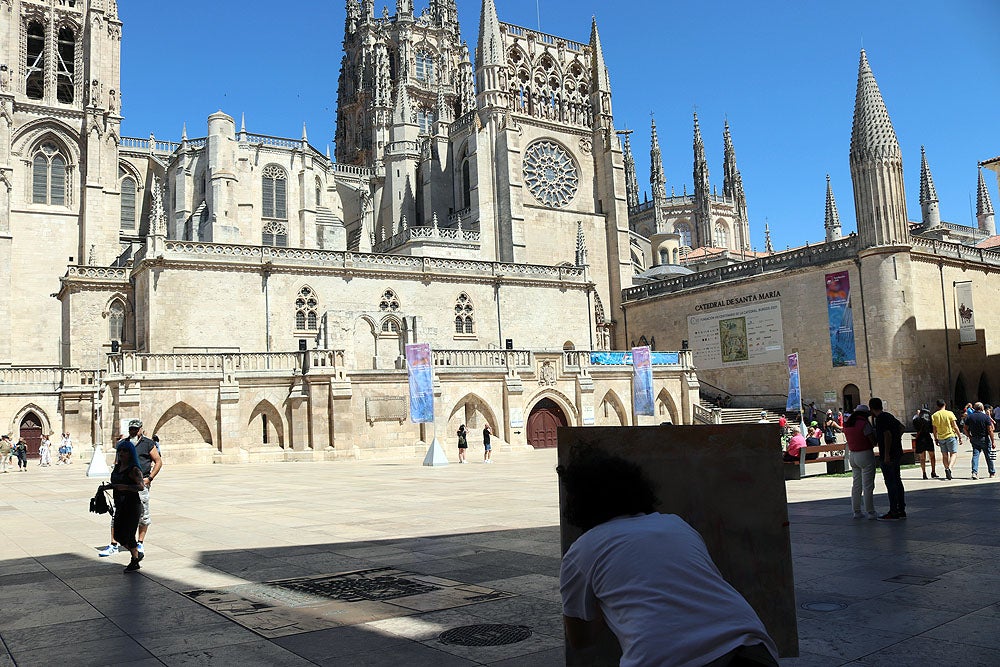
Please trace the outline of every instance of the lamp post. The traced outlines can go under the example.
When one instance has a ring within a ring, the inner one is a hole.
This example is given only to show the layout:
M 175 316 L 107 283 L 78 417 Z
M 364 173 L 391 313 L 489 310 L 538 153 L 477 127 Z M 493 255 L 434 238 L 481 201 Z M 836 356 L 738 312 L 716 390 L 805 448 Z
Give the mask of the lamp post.
M 94 417 L 95 421 L 94 432 L 94 441 L 92 457 L 86 472 L 87 477 L 109 477 L 110 473 L 105 455 L 102 448 L 103 435 L 102 416 L 102 407 L 103 387 L 101 375 L 102 367 L 101 360 L 102 354 L 100 346 L 98 352 L 98 363 L 95 377 L 94 402 Z M 112 341 L 112 352 L 117 352 L 117 341 Z

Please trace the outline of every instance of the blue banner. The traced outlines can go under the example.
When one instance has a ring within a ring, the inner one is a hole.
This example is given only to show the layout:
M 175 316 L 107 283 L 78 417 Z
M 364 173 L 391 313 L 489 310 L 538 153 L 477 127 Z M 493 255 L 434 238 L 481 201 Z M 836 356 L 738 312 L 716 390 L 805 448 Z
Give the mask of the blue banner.
M 825 274 L 828 306 L 828 317 L 831 346 L 832 363 L 833 367 L 856 366 L 855 337 L 853 323 L 853 316 L 850 301 L 850 280 L 848 271 Z
M 632 352 L 590 352 L 590 363 L 596 365 L 632 365 Z M 679 365 L 679 353 L 673 352 L 650 352 L 650 360 L 652 365 Z
M 414 423 L 430 423 L 434 421 L 432 357 L 430 343 L 406 344 L 406 356 L 409 374 L 409 387 L 410 421 Z
M 649 347 L 638 347 L 632 349 L 631 358 L 634 371 L 633 384 L 633 401 L 636 414 L 650 416 L 655 415 L 651 358 Z
M 793 353 L 787 357 L 789 377 L 789 383 L 788 396 L 786 404 L 786 411 L 801 411 L 801 394 L 799 373 L 798 360 L 798 353 Z

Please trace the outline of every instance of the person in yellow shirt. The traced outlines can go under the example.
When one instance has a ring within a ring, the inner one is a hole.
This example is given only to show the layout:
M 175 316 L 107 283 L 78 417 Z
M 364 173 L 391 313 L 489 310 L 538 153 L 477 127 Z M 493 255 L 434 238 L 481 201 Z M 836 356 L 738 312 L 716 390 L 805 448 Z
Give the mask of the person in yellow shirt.
M 953 480 L 952 469 L 957 458 L 958 448 L 962 441 L 962 437 L 955 414 L 948 409 L 944 400 L 938 399 L 937 403 L 938 409 L 931 417 L 936 442 L 941 451 L 947 480 Z

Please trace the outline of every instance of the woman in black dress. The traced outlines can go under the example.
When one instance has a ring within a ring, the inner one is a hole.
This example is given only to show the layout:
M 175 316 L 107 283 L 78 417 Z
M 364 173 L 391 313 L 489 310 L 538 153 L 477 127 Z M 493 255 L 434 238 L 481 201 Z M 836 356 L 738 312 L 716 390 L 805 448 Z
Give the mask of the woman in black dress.
M 121 547 L 130 551 L 132 558 L 125 570 L 126 573 L 139 570 L 144 554 L 138 551 L 136 534 L 142 511 L 142 504 L 138 493 L 144 489 L 141 470 L 135 446 L 126 438 L 120 442 L 117 448 L 115 466 L 111 473 L 111 483 L 102 485 L 102 489 L 113 489 L 115 512 L 113 522 L 113 538 Z

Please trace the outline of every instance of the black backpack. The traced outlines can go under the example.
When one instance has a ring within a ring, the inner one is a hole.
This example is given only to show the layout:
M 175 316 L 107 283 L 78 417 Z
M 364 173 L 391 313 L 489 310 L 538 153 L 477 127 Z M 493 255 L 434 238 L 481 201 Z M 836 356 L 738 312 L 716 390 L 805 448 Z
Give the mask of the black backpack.
M 105 491 L 100 486 L 95 495 L 90 500 L 90 512 L 98 514 L 109 514 L 114 515 L 112 507 L 108 501 Z

